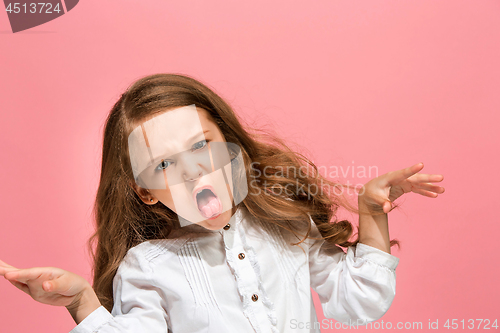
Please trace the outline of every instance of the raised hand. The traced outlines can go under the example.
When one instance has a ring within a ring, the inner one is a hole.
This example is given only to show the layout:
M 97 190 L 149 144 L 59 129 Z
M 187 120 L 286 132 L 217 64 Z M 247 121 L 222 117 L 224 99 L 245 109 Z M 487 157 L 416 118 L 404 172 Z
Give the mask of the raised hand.
M 100 306 L 98 299 L 89 282 L 82 277 L 69 271 L 54 267 L 37 267 L 22 269 L 16 268 L 0 260 L 0 274 L 16 287 L 29 295 L 35 300 L 42 303 L 57 306 L 65 306 L 69 311 L 77 323 L 78 323 L 94 310 Z
M 371 180 L 362 187 L 358 195 L 358 199 L 368 206 L 373 211 L 382 211 L 386 214 L 392 210 L 392 202 L 402 195 L 406 193 L 412 192 L 429 197 L 434 198 L 445 191 L 444 187 L 432 184 L 443 180 L 445 176 L 438 174 L 419 174 L 418 172 L 422 170 L 424 166 L 422 162 L 400 170 L 389 172 Z

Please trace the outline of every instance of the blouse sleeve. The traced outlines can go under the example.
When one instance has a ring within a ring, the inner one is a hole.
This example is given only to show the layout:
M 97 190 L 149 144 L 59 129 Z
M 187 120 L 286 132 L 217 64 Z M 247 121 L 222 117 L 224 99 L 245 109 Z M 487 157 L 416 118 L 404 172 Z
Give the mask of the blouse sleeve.
M 164 333 L 168 332 L 168 316 L 163 306 L 165 303 L 161 295 L 162 294 L 153 279 L 152 271 L 150 267 L 135 249 L 131 249 L 125 257 L 118 269 L 113 281 L 114 305 L 111 313 L 104 307 L 102 306 L 95 310 L 76 326 L 70 333 L 134 333 L 141 332 Z
M 382 317 L 389 309 L 395 296 L 396 286 L 396 275 L 395 270 L 399 262 L 399 258 L 373 247 L 362 243 L 349 247 L 346 254 L 342 248 L 336 246 L 332 249 L 327 248 L 324 240 L 311 240 L 311 245 L 309 249 L 309 262 L 311 287 L 319 296 L 325 317 L 334 319 L 348 325 L 365 325 Z M 318 238 L 322 236 L 311 219 L 312 227 L 311 236 Z

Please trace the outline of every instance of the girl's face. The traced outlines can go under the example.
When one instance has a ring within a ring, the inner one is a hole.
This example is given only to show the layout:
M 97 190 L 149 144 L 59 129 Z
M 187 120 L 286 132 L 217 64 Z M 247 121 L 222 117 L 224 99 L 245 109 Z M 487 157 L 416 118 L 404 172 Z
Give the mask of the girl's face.
M 233 213 L 233 189 L 230 158 L 223 135 L 206 110 L 191 105 L 167 111 L 147 119 L 133 130 L 129 137 L 129 149 L 132 166 L 136 182 L 132 185 L 145 204 L 152 205 L 161 202 L 178 214 L 181 226 L 195 223 L 211 230 L 221 229 L 228 223 Z

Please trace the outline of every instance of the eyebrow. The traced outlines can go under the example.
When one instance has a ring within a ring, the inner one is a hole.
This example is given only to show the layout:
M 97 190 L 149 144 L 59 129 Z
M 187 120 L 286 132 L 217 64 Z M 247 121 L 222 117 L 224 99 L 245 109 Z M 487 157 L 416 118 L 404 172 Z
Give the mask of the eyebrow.
M 194 135 L 186 141 L 189 142 L 187 143 L 194 141 L 194 139 L 210 131 L 211 130 L 205 130 L 205 131 L 198 133 Z M 163 155 L 161 155 L 159 156 L 158 156 L 153 159 L 152 159 L 150 163 L 153 164 L 157 163 L 157 162 L 161 161 L 161 157 Z
M 188 142 L 191 142 L 195 138 L 199 136 L 208 132 L 210 131 L 208 130 L 206 130 L 201 133 L 196 134 L 189 139 Z
M 200 136 L 205 134 L 205 133 L 209 132 L 209 130 L 205 130 L 207 131 L 204 131 L 200 133 L 198 133 L 194 135 L 186 141 L 189 142 L 187 143 L 194 141 L 194 139 Z

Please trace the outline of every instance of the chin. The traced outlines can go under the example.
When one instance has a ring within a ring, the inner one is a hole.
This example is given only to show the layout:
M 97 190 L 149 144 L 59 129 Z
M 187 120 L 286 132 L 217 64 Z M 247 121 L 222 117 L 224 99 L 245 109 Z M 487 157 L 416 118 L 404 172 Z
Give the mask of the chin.
M 218 230 L 223 228 L 229 221 L 231 217 L 232 210 L 227 210 L 229 211 L 224 212 L 215 218 L 205 220 L 198 224 L 200 225 L 207 229 L 212 230 Z

